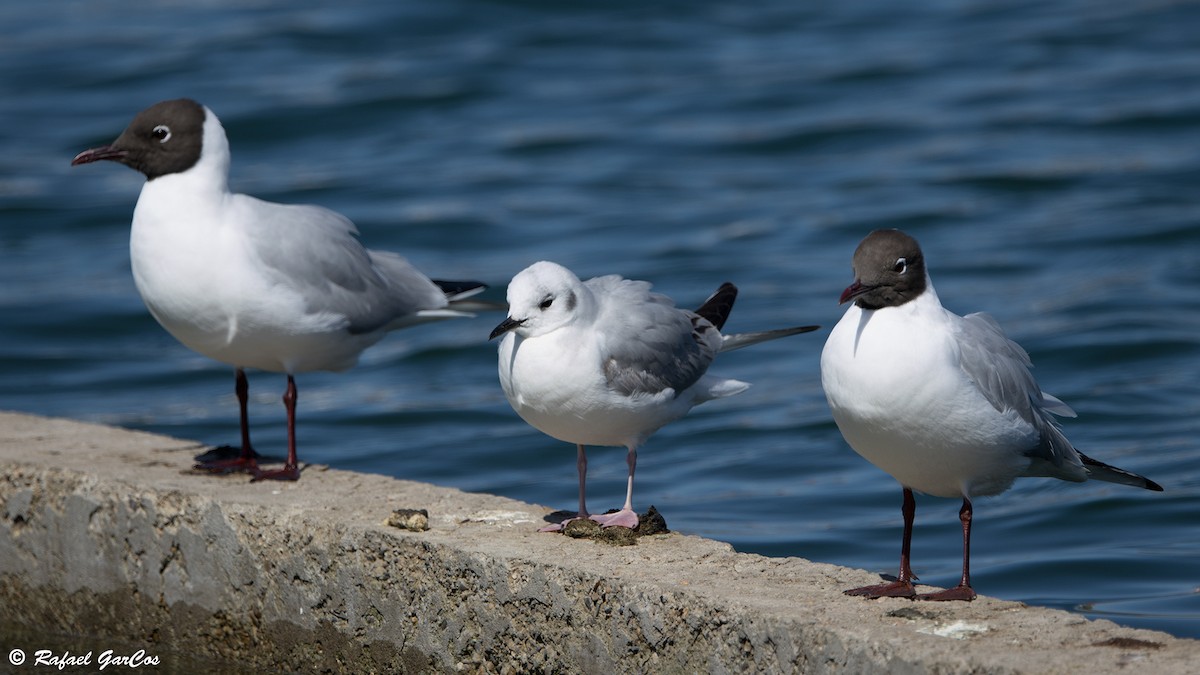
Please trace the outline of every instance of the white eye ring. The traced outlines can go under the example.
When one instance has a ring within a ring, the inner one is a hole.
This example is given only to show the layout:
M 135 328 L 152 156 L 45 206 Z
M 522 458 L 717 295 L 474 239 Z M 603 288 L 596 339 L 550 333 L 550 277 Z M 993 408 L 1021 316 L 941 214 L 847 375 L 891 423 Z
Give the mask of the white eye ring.
M 905 257 L 899 257 L 893 267 L 894 272 L 901 274 L 905 274 L 907 270 L 907 262 Z
M 159 140 L 160 144 L 167 142 L 171 138 L 172 134 L 170 128 L 165 125 L 157 125 L 152 131 L 152 135 Z

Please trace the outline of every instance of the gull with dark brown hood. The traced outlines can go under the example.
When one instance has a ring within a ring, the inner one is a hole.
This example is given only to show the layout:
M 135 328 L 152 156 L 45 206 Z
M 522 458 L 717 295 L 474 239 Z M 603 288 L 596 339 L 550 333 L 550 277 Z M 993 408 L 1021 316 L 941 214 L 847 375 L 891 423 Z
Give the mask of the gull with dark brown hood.
M 899 574 L 895 581 L 848 590 L 847 594 L 871 597 L 895 596 L 937 600 L 972 600 L 975 596 L 969 574 L 970 540 L 974 498 L 1004 493 L 1018 477 L 1038 476 L 1078 482 L 1094 479 L 1157 491 L 1163 488 L 1143 476 L 1099 462 L 1078 451 L 1064 436 L 1054 416 L 1075 416 L 1064 402 L 1042 391 L 1030 372 L 1031 360 L 1021 347 L 1007 338 L 994 320 L 985 314 L 958 316 L 943 308 L 927 273 L 924 255 L 917 241 L 899 230 L 876 230 L 862 241 L 853 255 L 854 281 L 841 295 L 840 301 L 853 303 L 830 334 L 821 357 L 822 382 L 833 416 L 847 443 L 864 458 L 893 476 L 902 485 L 904 526 Z M 954 588 L 918 596 L 910 563 L 910 546 L 915 510 L 914 491 L 936 496 L 961 499 L 960 519 L 963 537 L 963 562 L 960 583 Z
M 464 300 L 484 288 L 477 282 L 434 282 L 396 254 L 366 249 L 359 241 L 357 228 L 344 216 L 319 206 L 276 204 L 229 191 L 227 181 L 231 154 L 225 130 L 211 110 L 188 98 L 160 102 L 139 113 L 112 144 L 85 151 L 73 158 L 72 165 L 111 160 L 141 172 L 147 177 L 133 214 L 130 244 L 131 265 L 136 286 L 149 311 L 167 331 L 192 350 L 233 366 L 241 419 L 241 442 L 233 457 L 200 461 L 200 469 L 222 472 L 244 469 L 258 479 L 297 479 L 300 475 L 296 449 L 296 374 L 316 370 L 341 371 L 355 365 L 361 352 L 392 330 L 436 320 L 469 316 L 474 304 Z M 248 386 L 246 368 L 286 374 L 287 460 L 280 470 L 262 471 L 250 441 L 247 414 Z

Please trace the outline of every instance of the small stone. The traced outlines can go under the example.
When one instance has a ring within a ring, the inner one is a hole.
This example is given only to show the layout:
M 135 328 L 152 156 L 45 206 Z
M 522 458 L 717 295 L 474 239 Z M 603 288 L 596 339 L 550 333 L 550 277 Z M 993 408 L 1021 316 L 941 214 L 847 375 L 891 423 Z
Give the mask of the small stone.
M 1164 645 L 1159 643 L 1126 637 L 1115 637 L 1102 641 L 1094 642 L 1092 646 L 1103 646 L 1114 647 L 1124 649 L 1161 649 Z
M 940 617 L 935 613 L 923 611 L 919 609 L 910 607 L 904 607 L 888 612 L 886 615 L 890 617 L 911 620 L 936 620 Z
M 424 509 L 395 509 L 385 522 L 386 525 L 397 528 L 417 532 L 425 531 L 429 529 L 428 511 Z

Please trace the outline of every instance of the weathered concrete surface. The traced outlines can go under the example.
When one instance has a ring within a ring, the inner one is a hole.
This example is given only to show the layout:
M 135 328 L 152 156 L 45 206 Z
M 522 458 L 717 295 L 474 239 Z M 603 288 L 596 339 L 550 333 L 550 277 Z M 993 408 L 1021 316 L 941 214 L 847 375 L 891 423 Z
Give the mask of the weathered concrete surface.
M 840 590 L 877 580 L 866 572 L 792 558 L 778 559 L 735 553 L 728 544 L 677 534 L 643 538 L 636 546 L 618 547 L 534 532 L 548 510 L 515 501 L 376 476 L 310 467 L 296 484 L 249 484 L 245 476 L 211 477 L 186 472 L 197 446 L 186 441 L 69 421 L 0 413 L 0 602 L 7 620 L 44 630 L 115 634 L 128 642 L 289 671 L 404 672 L 578 672 L 1196 673 L 1200 667 L 1200 642 L 985 597 L 971 604 L 851 599 Z M 415 533 L 383 524 L 397 508 L 428 509 L 430 530 Z

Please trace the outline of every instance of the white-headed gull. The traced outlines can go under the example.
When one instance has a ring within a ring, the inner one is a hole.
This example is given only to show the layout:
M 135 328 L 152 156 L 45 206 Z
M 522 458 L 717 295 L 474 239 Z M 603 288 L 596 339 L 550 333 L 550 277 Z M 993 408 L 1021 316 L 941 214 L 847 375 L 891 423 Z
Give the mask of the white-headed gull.
M 720 334 L 738 290 L 727 282 L 695 312 L 677 309 L 668 297 L 650 291 L 651 284 L 610 275 L 583 281 L 563 266 L 546 261 L 535 263 L 515 276 L 508 287 L 509 317 L 494 329 L 490 337 L 505 336 L 499 346 L 499 379 L 509 403 L 525 421 L 553 438 L 576 444 L 579 481 L 579 518 L 589 518 L 606 526 L 637 527 L 638 519 L 631 502 L 638 447 L 659 428 L 685 415 L 692 407 L 709 400 L 739 394 L 750 385 L 705 374 L 717 353 L 816 329 L 816 325 L 737 335 Z M 590 515 L 586 506 L 586 445 L 627 447 L 628 478 L 626 499 L 622 510 L 608 515 Z M 542 529 L 548 531 L 561 530 L 561 524 Z

